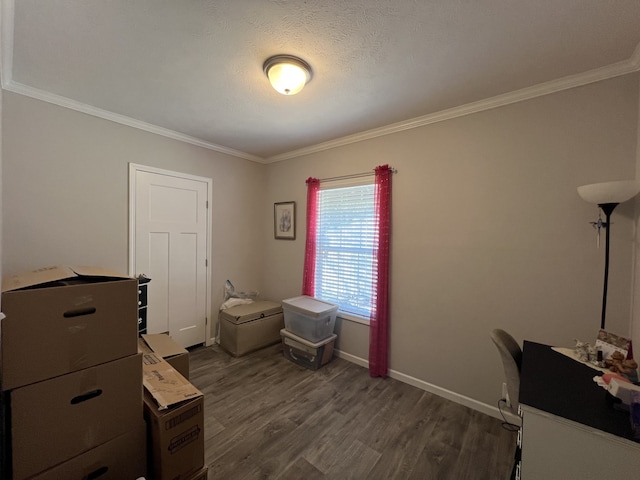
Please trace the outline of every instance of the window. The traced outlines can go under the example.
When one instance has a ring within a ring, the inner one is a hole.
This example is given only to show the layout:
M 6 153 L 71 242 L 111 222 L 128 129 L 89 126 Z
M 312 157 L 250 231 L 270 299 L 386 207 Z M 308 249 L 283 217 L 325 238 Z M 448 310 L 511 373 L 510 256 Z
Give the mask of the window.
M 334 183 L 337 178 L 325 179 L 333 188 L 321 187 L 321 180 L 310 176 L 307 180 L 307 206 L 305 254 L 302 291 L 304 295 L 309 295 L 329 300 L 338 305 L 342 317 L 360 321 L 368 315 L 369 333 L 369 372 L 372 377 L 386 377 L 388 373 L 389 317 L 389 268 L 391 229 L 391 197 L 392 175 L 396 171 L 388 165 L 376 166 L 374 183 L 340 185 Z M 351 180 L 371 176 L 365 173 L 348 176 Z
M 375 222 L 374 199 L 374 185 L 369 178 L 364 180 L 369 183 L 353 185 L 353 179 L 350 185 L 331 183 L 329 187 L 322 186 L 318 193 L 314 296 L 338 305 L 341 313 L 369 320 L 372 307 L 373 291 L 372 279 L 373 274 Z

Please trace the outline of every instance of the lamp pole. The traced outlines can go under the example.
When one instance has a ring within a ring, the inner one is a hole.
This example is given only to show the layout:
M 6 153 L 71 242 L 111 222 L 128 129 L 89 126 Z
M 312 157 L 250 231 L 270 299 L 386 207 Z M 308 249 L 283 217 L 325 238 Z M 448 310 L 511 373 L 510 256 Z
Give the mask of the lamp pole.
M 619 181 L 605 182 L 579 186 L 577 189 L 578 193 L 582 199 L 590 203 L 598 205 L 601 210 L 605 213 L 606 219 L 604 226 L 606 230 L 605 251 L 605 264 L 601 324 L 601 329 L 605 329 L 606 308 L 608 281 L 609 259 L 610 219 L 612 213 L 616 206 L 621 203 L 626 202 L 640 193 L 640 180 L 629 180 L 627 181 Z M 601 227 L 599 218 L 596 224 L 599 232 Z
M 599 205 L 606 217 L 605 224 L 605 257 L 604 280 L 602 305 L 601 320 L 601 329 L 605 329 L 606 310 L 608 283 L 609 260 L 610 256 L 609 250 L 610 230 L 610 220 L 612 212 L 619 203 L 604 203 Z

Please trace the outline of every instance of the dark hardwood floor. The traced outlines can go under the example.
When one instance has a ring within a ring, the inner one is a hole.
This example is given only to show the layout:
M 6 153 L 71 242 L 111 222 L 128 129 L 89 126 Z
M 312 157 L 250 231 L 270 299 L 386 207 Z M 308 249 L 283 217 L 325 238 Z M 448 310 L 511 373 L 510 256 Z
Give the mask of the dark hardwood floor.
M 279 344 L 240 358 L 231 357 L 217 346 L 194 349 L 190 355 L 191 380 L 205 395 L 205 461 L 209 468 L 209 479 L 235 480 L 270 479 L 296 480 L 333 479 L 405 479 L 508 480 L 512 468 L 516 434 L 503 429 L 499 420 L 393 379 L 371 379 L 366 369 L 337 357 L 317 371 L 310 371 L 285 359 Z

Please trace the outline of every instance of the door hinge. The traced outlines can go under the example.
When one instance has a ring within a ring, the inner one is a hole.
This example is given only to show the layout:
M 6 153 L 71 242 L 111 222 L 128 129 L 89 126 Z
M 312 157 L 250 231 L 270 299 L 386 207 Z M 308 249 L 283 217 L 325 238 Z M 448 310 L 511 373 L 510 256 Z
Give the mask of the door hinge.
M 205 325 L 208 325 L 208 317 L 205 317 Z
M 208 199 L 206 202 L 205 200 L 206 206 L 207 210 L 209 208 L 209 204 Z
M 205 259 L 205 267 L 208 267 L 208 259 Z

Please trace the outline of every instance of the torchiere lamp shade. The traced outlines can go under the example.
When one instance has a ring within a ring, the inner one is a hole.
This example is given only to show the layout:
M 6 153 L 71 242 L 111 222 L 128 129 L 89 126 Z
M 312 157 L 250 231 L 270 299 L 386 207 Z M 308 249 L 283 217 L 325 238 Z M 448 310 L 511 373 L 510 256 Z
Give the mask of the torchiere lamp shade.
M 617 181 L 598 183 L 581 186 L 577 188 L 578 193 L 583 200 L 597 205 L 613 203 L 620 204 L 632 198 L 640 192 L 640 181 L 632 180 L 627 181 Z

